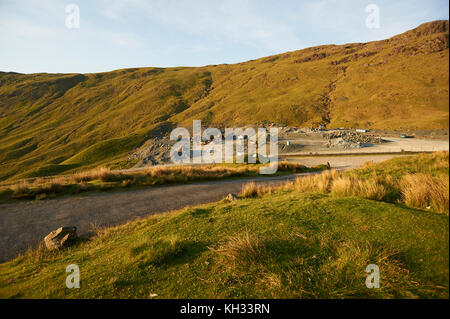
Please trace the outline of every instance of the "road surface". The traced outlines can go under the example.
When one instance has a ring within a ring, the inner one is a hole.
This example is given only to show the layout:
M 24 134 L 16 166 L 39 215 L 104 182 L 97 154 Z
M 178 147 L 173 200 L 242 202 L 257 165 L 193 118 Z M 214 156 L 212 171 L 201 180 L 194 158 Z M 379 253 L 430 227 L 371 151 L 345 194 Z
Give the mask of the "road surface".
M 262 184 L 277 183 L 311 173 L 292 175 L 237 179 L 179 185 L 165 186 L 100 193 L 89 193 L 81 195 L 59 197 L 54 199 L 38 201 L 23 201 L 11 203 L 0 204 L 0 262 L 11 259 L 19 253 L 26 251 L 28 247 L 37 245 L 48 233 L 62 226 L 76 226 L 80 235 L 89 231 L 93 224 L 100 226 L 111 226 L 125 223 L 146 216 L 178 209 L 185 207 L 218 201 L 229 193 L 239 193 L 243 184 L 253 180 Z M 359 166 L 370 160 L 381 161 L 393 157 L 394 155 L 376 156 L 316 157 L 296 159 L 291 159 L 309 166 L 330 162 L 331 166 L 338 169 L 347 169 Z

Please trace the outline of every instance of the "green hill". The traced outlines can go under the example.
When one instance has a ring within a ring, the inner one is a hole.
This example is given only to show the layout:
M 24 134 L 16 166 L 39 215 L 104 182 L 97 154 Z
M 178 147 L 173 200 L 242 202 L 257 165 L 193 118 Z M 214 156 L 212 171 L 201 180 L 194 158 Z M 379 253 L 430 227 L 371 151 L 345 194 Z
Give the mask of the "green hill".
M 434 21 L 389 39 L 375 42 L 320 46 L 231 65 L 213 65 L 202 67 L 152 68 L 136 68 L 93 74 L 24 74 L 0 72 L 0 180 L 38 175 L 42 167 L 54 167 L 56 172 L 98 165 L 118 159 L 169 125 L 190 125 L 193 119 L 200 119 L 207 125 L 257 124 L 267 120 L 278 123 L 305 126 L 325 124 L 329 127 L 365 127 L 379 129 L 421 129 L 448 128 L 449 68 L 449 21 Z
M 113 228 L 96 230 L 95 235 L 61 251 L 47 251 L 41 247 L 29 251 L 16 259 L 0 264 L 0 298 L 413 298 L 449 298 L 449 234 L 448 197 L 444 200 L 447 212 L 443 214 L 433 212 L 434 204 L 426 203 L 414 210 L 409 203 L 366 199 L 374 196 L 369 192 L 362 192 L 357 196 L 334 192 L 340 185 L 337 179 L 329 181 L 328 190 L 318 191 L 319 180 L 325 181 L 334 174 L 329 171 L 311 178 L 317 178 L 316 183 L 308 184 L 307 178 L 265 192 L 255 198 L 244 198 L 231 202 L 224 201 L 151 216 Z M 436 198 L 448 193 L 448 152 L 410 157 L 397 158 L 386 162 L 367 165 L 359 170 L 347 172 L 359 176 L 359 182 L 368 181 L 394 189 L 406 178 L 416 175 L 445 183 L 446 192 L 435 192 Z M 65 270 L 70 263 L 80 266 L 80 289 L 67 289 L 64 284 L 68 274 Z M 380 270 L 380 289 L 368 289 L 365 284 L 367 274 L 365 270 L 368 264 L 376 264 Z M 435 181 L 429 190 L 438 185 Z

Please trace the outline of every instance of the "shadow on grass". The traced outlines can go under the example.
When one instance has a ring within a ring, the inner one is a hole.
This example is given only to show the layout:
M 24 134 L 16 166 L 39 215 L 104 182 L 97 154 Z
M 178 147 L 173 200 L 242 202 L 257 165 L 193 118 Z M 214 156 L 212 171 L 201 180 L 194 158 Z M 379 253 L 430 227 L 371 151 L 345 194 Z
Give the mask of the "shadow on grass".
M 151 283 L 154 279 L 154 272 L 151 270 L 160 269 L 164 269 L 180 265 L 193 263 L 207 248 L 210 243 L 201 241 L 182 241 L 174 240 L 170 241 L 162 240 L 158 240 L 152 243 L 145 243 L 134 247 L 130 249 L 131 262 L 128 267 L 128 271 L 123 272 L 127 276 L 119 276 L 113 283 L 114 288 L 122 288 L 137 285 L 144 283 Z

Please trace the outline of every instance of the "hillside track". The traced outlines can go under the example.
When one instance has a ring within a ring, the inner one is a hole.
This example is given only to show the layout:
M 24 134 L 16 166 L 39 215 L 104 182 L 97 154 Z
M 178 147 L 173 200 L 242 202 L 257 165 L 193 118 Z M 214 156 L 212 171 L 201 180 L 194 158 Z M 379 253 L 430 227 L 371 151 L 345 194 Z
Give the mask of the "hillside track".
M 230 193 L 239 193 L 243 184 L 252 181 L 265 185 L 278 183 L 293 179 L 304 174 L 227 180 L 189 184 L 165 186 L 87 194 L 74 196 L 66 196 L 48 200 L 38 201 L 28 201 L 0 204 L 0 263 L 12 258 L 24 252 L 30 247 L 36 246 L 48 233 L 62 226 L 68 225 L 77 227 L 79 235 L 85 234 L 91 230 L 93 225 L 102 227 L 118 225 L 143 217 L 179 209 L 186 207 L 213 202 L 220 200 Z
M 177 185 L 163 186 L 105 192 L 88 193 L 81 195 L 59 197 L 54 199 L 38 201 L 23 201 L 0 204 L 0 263 L 10 259 L 24 252 L 30 247 L 36 246 L 48 233 L 62 226 L 77 226 L 79 236 L 85 234 L 91 230 L 93 225 L 103 227 L 118 225 L 146 216 L 213 202 L 220 200 L 230 193 L 239 193 L 243 185 L 251 181 L 264 185 L 275 184 L 295 179 L 299 177 L 318 173 L 318 172 L 292 174 L 290 175 L 235 179 Z M 370 160 L 377 162 L 391 158 L 396 155 L 384 155 L 380 156 L 362 156 L 322 157 L 302 158 L 297 161 L 311 166 L 328 162 L 337 170 L 344 170 L 358 167 Z

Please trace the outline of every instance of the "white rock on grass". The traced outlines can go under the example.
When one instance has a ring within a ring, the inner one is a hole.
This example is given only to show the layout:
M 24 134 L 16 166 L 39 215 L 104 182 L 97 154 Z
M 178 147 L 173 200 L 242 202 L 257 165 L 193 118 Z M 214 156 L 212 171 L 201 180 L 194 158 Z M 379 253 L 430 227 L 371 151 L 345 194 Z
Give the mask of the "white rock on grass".
M 52 250 L 59 249 L 68 246 L 74 242 L 78 237 L 76 233 L 77 228 L 73 226 L 68 226 L 66 227 L 61 227 L 54 231 L 50 233 L 44 238 L 44 242 L 47 249 Z

